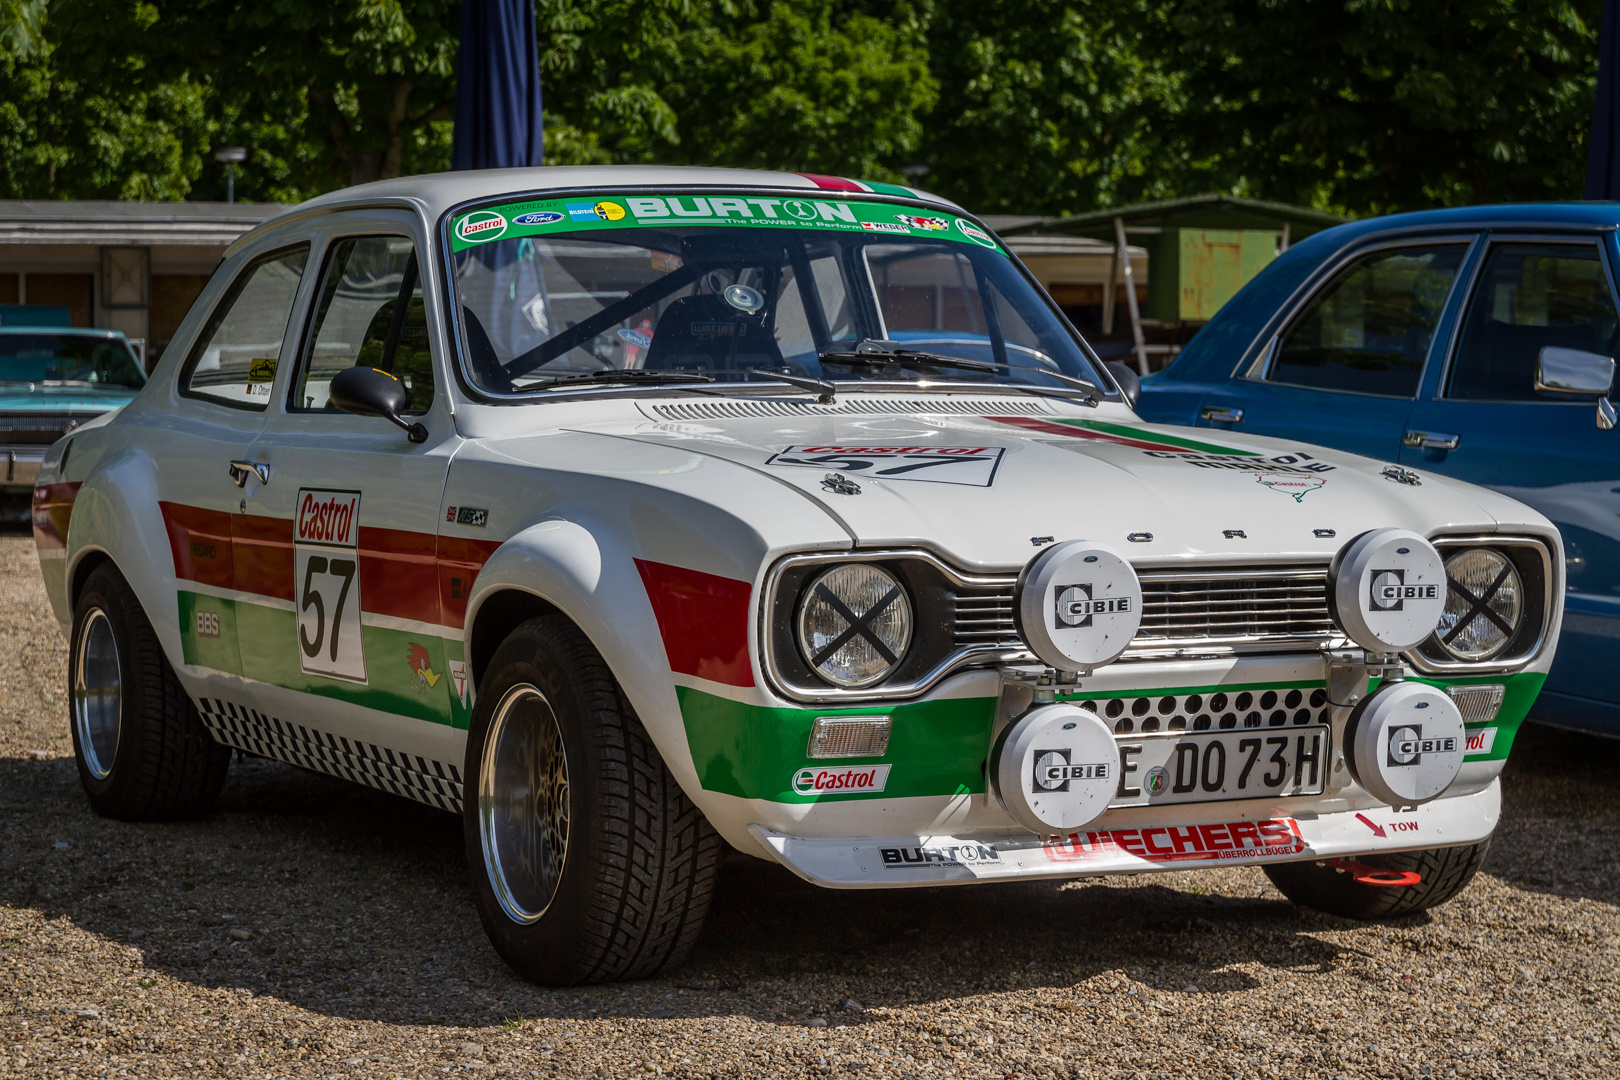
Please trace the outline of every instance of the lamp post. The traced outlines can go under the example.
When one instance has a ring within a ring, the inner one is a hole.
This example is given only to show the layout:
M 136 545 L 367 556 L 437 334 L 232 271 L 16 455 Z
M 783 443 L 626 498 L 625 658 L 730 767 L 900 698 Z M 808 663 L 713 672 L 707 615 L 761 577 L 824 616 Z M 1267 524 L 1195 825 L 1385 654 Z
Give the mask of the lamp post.
M 248 151 L 243 147 L 224 147 L 215 151 L 213 155 L 216 161 L 226 164 L 228 172 L 227 203 L 234 203 L 234 165 L 245 160 Z

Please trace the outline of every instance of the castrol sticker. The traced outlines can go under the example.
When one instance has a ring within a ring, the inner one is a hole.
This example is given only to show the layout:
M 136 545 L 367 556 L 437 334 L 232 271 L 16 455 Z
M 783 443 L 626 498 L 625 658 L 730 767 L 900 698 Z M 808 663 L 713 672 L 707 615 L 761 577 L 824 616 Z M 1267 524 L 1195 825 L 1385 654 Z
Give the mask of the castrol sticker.
M 358 539 L 361 492 L 341 490 L 300 489 L 295 506 L 295 600 L 298 618 L 297 645 L 302 672 L 359 683 L 367 681 L 361 626 L 361 583 L 358 571 Z
M 878 793 L 884 790 L 891 766 L 885 764 L 868 766 L 813 767 L 799 770 L 792 779 L 793 790 L 799 795 L 808 796 Z
M 869 477 L 887 480 L 904 480 L 986 487 L 991 487 L 1004 452 L 1002 448 L 980 447 L 916 446 L 852 443 L 790 446 L 766 460 L 766 465 L 811 468 L 848 474 L 862 473 Z

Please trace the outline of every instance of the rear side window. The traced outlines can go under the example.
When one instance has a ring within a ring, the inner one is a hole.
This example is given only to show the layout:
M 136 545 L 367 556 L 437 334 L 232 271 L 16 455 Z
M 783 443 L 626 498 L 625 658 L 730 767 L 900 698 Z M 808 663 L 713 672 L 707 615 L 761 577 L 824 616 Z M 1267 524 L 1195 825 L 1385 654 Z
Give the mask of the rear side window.
M 214 400 L 234 407 L 261 410 L 268 404 L 272 385 L 286 342 L 292 310 L 309 252 L 307 245 L 263 256 L 243 269 L 214 310 L 184 368 L 180 383 L 182 393 Z
M 1597 247 L 1593 244 L 1503 244 L 1493 245 L 1471 301 L 1458 344 L 1446 396 L 1454 399 L 1496 401 L 1572 400 L 1568 395 L 1535 391 L 1536 366 L 1543 348 L 1561 348 L 1613 357 L 1620 342 L 1620 322 Z
M 1466 244 L 1405 247 L 1373 253 L 1353 263 L 1317 294 L 1280 339 L 1266 378 L 1273 382 L 1316 389 L 1394 397 L 1412 397 L 1416 393 L 1435 329 L 1466 251 Z

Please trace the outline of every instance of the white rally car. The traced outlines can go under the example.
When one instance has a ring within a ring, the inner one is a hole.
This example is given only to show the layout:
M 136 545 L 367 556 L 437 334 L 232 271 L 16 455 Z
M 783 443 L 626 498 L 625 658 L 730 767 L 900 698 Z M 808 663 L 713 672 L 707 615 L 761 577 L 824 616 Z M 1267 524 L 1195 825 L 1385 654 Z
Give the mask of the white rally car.
M 199 815 L 216 799 L 233 746 L 459 812 L 484 924 L 500 953 L 527 978 L 554 984 L 647 975 L 679 962 L 701 928 L 723 842 L 830 888 L 885 888 L 1257 864 L 1295 901 L 1362 918 L 1423 909 L 1453 896 L 1479 867 L 1500 812 L 1499 770 L 1551 663 L 1561 615 L 1563 557 L 1557 532 L 1535 511 L 1493 492 L 1306 445 L 1142 424 L 1129 407 L 1135 381 L 1099 363 L 1030 276 L 985 227 L 953 204 L 909 189 L 823 177 L 720 170 L 566 168 L 421 177 L 361 186 L 308 202 L 234 244 L 137 399 L 53 446 L 34 491 L 36 539 L 50 600 L 69 635 L 72 731 L 82 781 L 97 812 L 129 820 Z

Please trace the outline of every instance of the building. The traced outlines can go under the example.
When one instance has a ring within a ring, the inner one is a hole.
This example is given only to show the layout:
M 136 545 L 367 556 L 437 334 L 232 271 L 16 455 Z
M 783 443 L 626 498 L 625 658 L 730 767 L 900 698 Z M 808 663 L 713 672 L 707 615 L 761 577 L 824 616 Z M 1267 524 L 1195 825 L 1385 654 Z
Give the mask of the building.
M 0 201 L 0 324 L 5 321 L 7 307 L 66 309 L 70 325 L 114 329 L 147 343 L 148 363 L 158 357 L 230 243 L 253 227 L 288 208 L 277 204 Z
M 1225 195 L 1202 195 L 1060 217 L 1010 219 L 997 230 L 1011 249 L 1032 266 L 1038 243 L 1086 240 L 1107 250 L 1116 287 L 1099 290 L 1095 304 L 1071 307 L 1054 290 L 1054 296 L 1102 355 L 1108 358 L 1133 356 L 1143 374 L 1161 367 L 1249 280 L 1292 243 L 1343 222 L 1344 218 L 1295 206 Z M 1127 305 L 1128 321 L 1114 318 L 1119 302 Z M 1117 252 L 1129 244 L 1130 259 L 1119 261 Z M 1146 275 L 1141 270 L 1136 252 L 1144 253 Z

